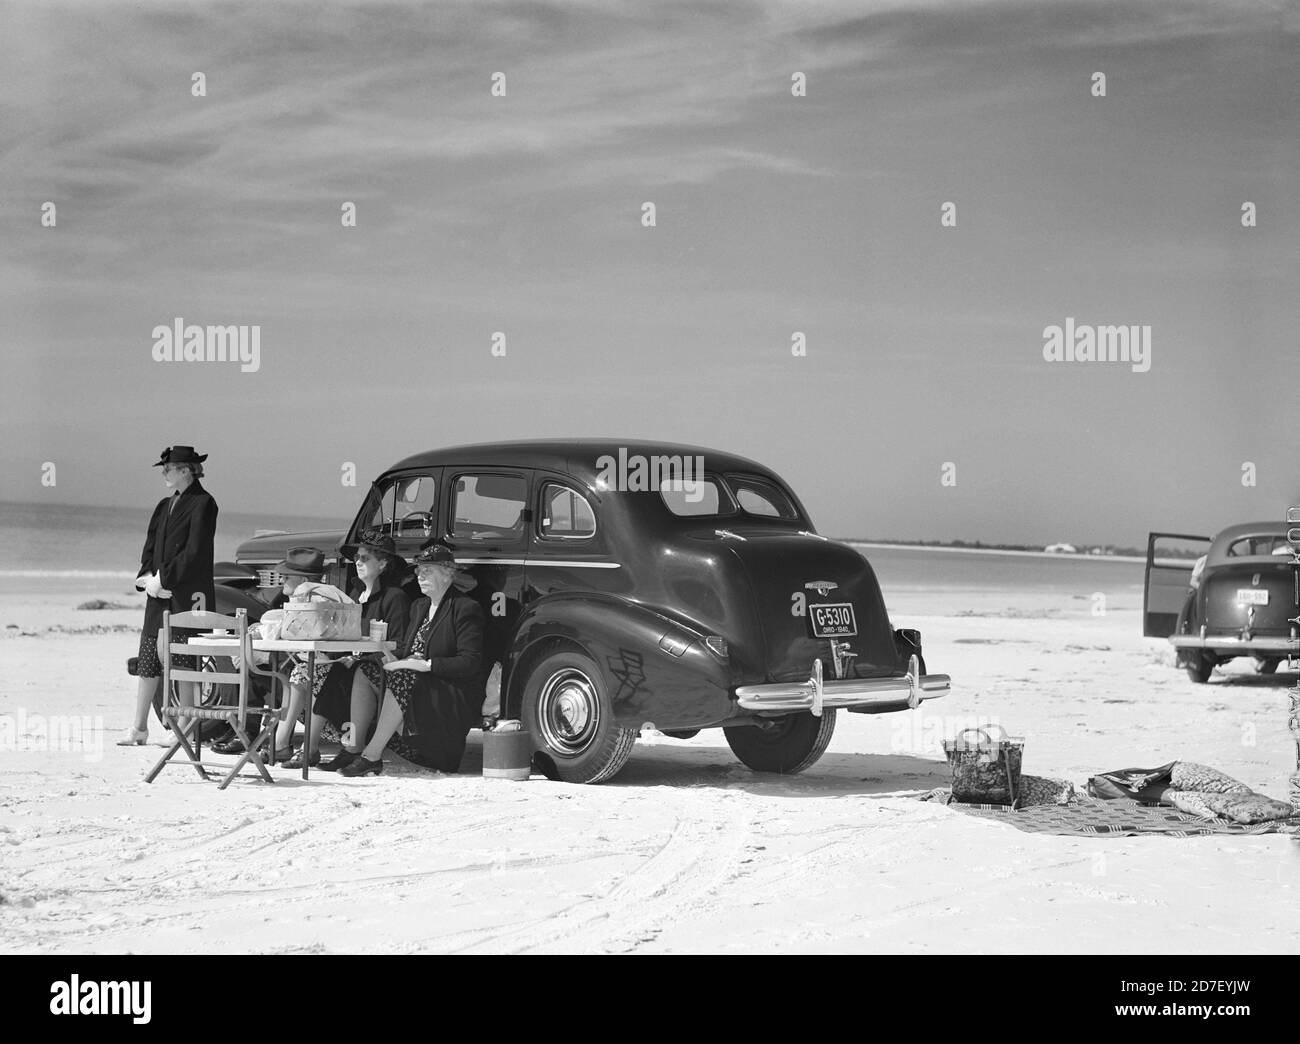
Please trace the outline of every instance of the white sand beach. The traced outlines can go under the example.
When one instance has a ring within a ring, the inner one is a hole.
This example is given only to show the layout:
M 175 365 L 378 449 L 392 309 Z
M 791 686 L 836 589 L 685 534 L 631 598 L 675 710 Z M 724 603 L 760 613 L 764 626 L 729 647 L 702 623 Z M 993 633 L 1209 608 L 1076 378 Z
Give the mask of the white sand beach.
M 1279 835 L 1086 839 L 1029 834 L 913 798 L 949 780 L 938 740 L 961 726 L 993 719 L 1027 740 L 1025 772 L 1084 781 L 1097 771 L 1183 759 L 1208 763 L 1275 797 L 1285 798 L 1296 754 L 1286 726 L 1286 689 L 1295 676 L 1256 677 L 1249 662 L 1217 673 L 1208 687 L 1191 684 L 1163 642 L 1140 638 L 1139 605 L 1116 598 L 1099 617 L 1086 599 L 1023 595 L 952 597 L 886 593 L 895 625 L 922 628 L 930 669 L 953 675 L 953 693 L 913 713 L 872 717 L 842 714 L 829 752 L 807 773 L 787 778 L 758 776 L 737 763 L 717 730 L 684 742 L 646 735 L 615 782 L 600 786 L 484 780 L 477 731 L 459 777 L 436 777 L 391 758 L 383 777 L 350 780 L 278 770 L 274 787 L 248 776 L 222 793 L 184 766 L 168 768 L 153 786 L 142 779 L 161 749 L 113 746 L 128 721 L 134 689 L 123 660 L 134 652 L 140 600 L 117 579 L 81 578 L 42 593 L 0 596 L 0 721 L 8 724 L 0 766 L 0 951 L 21 953 L 460 952 L 1294 952 L 1300 944 L 1300 843 Z M 46 718 L 91 718 L 87 750 L 42 750 Z M 130 605 L 126 610 L 78 611 L 71 607 L 95 597 Z

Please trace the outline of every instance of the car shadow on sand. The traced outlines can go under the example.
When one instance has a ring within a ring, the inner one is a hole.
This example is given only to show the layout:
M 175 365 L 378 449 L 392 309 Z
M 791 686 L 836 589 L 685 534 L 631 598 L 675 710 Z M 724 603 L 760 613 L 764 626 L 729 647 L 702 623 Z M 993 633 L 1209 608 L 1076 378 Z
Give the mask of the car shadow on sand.
M 810 768 L 795 775 L 757 773 L 739 762 L 729 748 L 657 738 L 637 743 L 625 767 L 604 787 L 679 787 L 737 789 L 756 794 L 804 797 L 879 795 L 897 796 L 926 791 L 951 783 L 951 773 L 945 762 L 909 754 L 827 753 Z M 461 767 L 461 775 L 480 775 L 482 767 L 482 741 L 480 733 L 471 732 Z M 532 782 L 544 781 L 544 777 L 534 772 Z
M 1207 684 L 1216 687 L 1283 689 L 1293 687 L 1300 679 L 1300 672 L 1280 670 L 1272 674 L 1262 674 L 1255 672 L 1215 672 Z

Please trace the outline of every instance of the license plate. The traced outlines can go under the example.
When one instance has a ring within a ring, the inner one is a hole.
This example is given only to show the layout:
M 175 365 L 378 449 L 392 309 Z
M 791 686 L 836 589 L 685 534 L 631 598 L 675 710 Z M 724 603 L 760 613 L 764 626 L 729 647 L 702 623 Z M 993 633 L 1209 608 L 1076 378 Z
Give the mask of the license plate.
M 849 602 L 809 605 L 809 618 L 811 622 L 813 636 L 817 638 L 848 636 L 855 636 L 857 632 L 853 606 Z
M 1267 605 L 1269 601 L 1269 591 L 1265 588 L 1252 588 L 1250 589 L 1240 589 L 1237 591 L 1236 600 L 1239 605 Z

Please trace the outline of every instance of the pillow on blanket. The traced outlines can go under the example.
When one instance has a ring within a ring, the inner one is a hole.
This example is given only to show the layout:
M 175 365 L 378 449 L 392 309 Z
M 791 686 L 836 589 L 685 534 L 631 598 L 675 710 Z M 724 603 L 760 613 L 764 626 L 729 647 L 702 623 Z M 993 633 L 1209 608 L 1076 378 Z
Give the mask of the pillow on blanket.
M 1042 805 L 1060 804 L 1065 805 L 1075 798 L 1075 788 L 1073 783 L 1063 780 L 1024 775 L 1019 780 L 1020 808 Z
M 1173 764 L 1170 781 L 1172 789 L 1182 791 L 1195 791 L 1205 793 L 1229 794 L 1236 793 L 1253 793 L 1249 787 L 1217 770 L 1198 763 L 1186 761 L 1178 761 Z
M 1238 823 L 1249 824 L 1290 818 L 1295 813 L 1291 805 L 1251 791 L 1224 793 L 1170 789 L 1162 796 L 1162 803 L 1167 803 L 1186 813 L 1209 819 L 1222 818 Z

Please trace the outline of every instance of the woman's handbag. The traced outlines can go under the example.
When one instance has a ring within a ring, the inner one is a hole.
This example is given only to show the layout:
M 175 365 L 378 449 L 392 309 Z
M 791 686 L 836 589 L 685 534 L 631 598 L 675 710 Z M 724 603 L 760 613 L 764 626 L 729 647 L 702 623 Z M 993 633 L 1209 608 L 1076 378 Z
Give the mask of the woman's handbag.
M 1004 805 L 1016 810 L 1020 805 L 1020 781 L 1024 742 L 1008 736 L 999 725 L 987 725 L 979 728 L 966 729 L 953 740 L 944 740 L 943 749 L 952 770 L 952 800 L 962 803 Z M 978 737 L 973 741 L 966 739 L 971 733 Z M 990 733 L 996 729 L 997 738 Z

